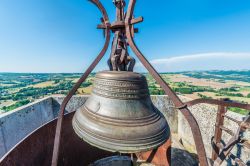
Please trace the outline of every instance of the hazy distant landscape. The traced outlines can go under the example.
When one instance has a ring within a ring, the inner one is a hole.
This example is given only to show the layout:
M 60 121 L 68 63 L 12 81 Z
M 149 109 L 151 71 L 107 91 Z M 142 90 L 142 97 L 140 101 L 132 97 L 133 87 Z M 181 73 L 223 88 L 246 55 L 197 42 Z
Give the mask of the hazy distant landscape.
M 193 71 L 191 72 L 165 73 L 161 73 L 161 75 L 165 81 L 169 83 L 173 90 L 179 94 L 193 99 L 200 98 L 214 98 L 212 99 L 228 98 L 243 103 L 250 103 L 250 71 Z M 41 98 L 54 94 L 66 94 L 69 90 L 79 78 L 81 74 L 76 73 L 68 74 L 61 74 L 57 73 L 53 74 L 33 73 L 0 73 L 0 107 L 1 113 L 10 111 L 14 109 L 27 104 Z M 144 74 L 147 78 L 150 92 L 153 95 L 162 95 L 165 93 L 150 75 Z M 78 90 L 76 94 L 90 94 L 92 87 L 93 79 L 95 74 L 93 72 Z M 229 108 L 229 110 L 243 114 L 247 114 L 245 110 L 233 108 Z

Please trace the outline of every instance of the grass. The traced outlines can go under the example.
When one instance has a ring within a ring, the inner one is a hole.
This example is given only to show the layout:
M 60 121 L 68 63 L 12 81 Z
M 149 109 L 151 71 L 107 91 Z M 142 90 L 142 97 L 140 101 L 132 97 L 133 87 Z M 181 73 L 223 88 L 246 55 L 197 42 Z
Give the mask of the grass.
M 37 83 L 39 84 L 32 85 L 32 87 L 37 88 L 42 88 L 50 86 L 54 86 L 57 84 L 54 84 L 54 81 L 45 81 L 47 82 Z
M 88 86 L 90 87 L 80 88 L 76 91 L 80 94 L 90 94 L 92 90 L 92 86 Z
M 16 84 L 8 84 L 0 83 L 0 88 L 2 86 L 9 87 L 14 85 Z
M 249 111 L 244 109 L 233 107 L 229 107 L 228 110 L 230 111 L 244 115 L 248 115 L 249 113 Z
M 208 78 L 204 76 L 208 75 L 212 75 L 209 73 L 203 72 L 204 77 L 199 78 L 188 76 L 184 74 L 178 73 L 172 74 L 161 74 L 164 80 L 169 83 L 170 86 L 180 92 L 180 89 L 182 89 L 183 95 L 192 99 L 211 97 L 214 99 L 227 98 L 240 102 L 249 103 L 250 105 L 250 98 L 245 97 L 250 93 L 250 82 L 245 82 L 234 80 L 228 80 L 224 79 L 224 75 L 211 74 L 216 76 L 220 76 L 220 78 L 212 78 L 214 77 Z M 38 80 L 42 80 L 45 82 L 36 83 L 32 85 L 25 79 L 21 78 L 19 75 L 15 76 L 17 78 L 12 78 L 12 75 L 9 76 L 9 84 L 7 84 L 5 80 L 1 81 L 0 79 L 0 86 L 7 86 L 3 90 L 6 94 L 6 91 L 9 95 L 13 95 L 18 93 L 20 89 L 31 87 L 38 88 L 45 88 L 50 87 L 50 89 L 57 88 L 62 83 L 71 81 L 72 83 L 76 83 L 79 79 L 80 75 L 53 75 L 53 81 L 51 81 L 51 75 L 47 76 L 43 74 L 39 75 L 31 75 L 32 78 Z M 162 94 L 163 91 L 153 78 L 153 77 L 148 74 L 146 74 L 148 82 L 149 87 L 153 95 L 154 94 Z M 220 88 L 229 88 L 232 87 L 237 87 L 237 92 L 233 91 L 228 91 L 228 93 L 240 93 L 244 95 L 244 97 L 229 96 L 228 97 L 226 93 L 222 93 L 222 97 L 218 95 Z M 77 94 L 90 94 L 93 86 L 88 86 L 91 84 L 85 84 L 83 83 L 81 87 L 77 90 Z M 214 91 L 209 90 L 209 88 L 202 92 L 198 91 L 196 92 L 192 89 L 192 94 L 184 94 L 183 90 L 187 90 L 196 87 L 211 87 Z M 10 100 L 6 101 L 1 100 L 0 107 L 4 107 L 12 106 L 14 109 L 14 104 L 19 101 L 15 101 Z M 245 110 L 234 108 L 230 108 L 229 111 L 237 112 L 242 114 L 246 114 Z M 23 83 L 27 85 L 26 87 L 22 86 L 18 87 L 9 88 L 10 85 L 20 84 Z M 92 83 L 94 78 L 92 74 L 84 83 Z M 34 99 L 31 97 L 29 98 L 24 98 L 29 100 Z M 223 79 L 223 83 L 219 81 Z M 39 97 L 43 97 L 42 95 Z
M 201 94 L 206 96 L 211 97 L 214 99 L 215 99 L 230 98 L 228 99 L 233 100 L 241 102 L 250 103 L 250 98 L 245 97 L 241 97 L 227 96 L 216 96 L 217 93 L 211 92 L 198 92 Z M 199 98 L 198 93 L 196 92 L 192 93 L 194 94 L 187 95 L 183 95 L 193 99 Z
M 19 101 L 14 104 L 11 105 L 6 107 L 5 105 L 3 108 L 4 112 L 7 112 L 15 109 L 22 106 L 27 104 L 30 103 L 30 100 L 21 100 L 23 101 Z
M 10 100 L 8 100 L 4 102 L 2 101 L 0 105 L 0 108 L 5 106 L 9 106 L 15 104 L 17 102 Z

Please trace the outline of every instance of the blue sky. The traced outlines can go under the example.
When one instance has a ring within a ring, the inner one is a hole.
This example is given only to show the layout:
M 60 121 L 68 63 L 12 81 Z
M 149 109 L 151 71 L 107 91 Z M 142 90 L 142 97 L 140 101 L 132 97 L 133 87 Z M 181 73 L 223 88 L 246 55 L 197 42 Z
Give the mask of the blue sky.
M 135 38 L 137 44 L 144 54 L 156 67 L 158 71 L 208 70 L 219 69 L 227 70 L 234 69 L 241 70 L 250 68 L 250 0 L 163 0 L 153 1 L 137 0 L 137 4 L 135 10 L 135 16 L 144 16 L 144 22 L 137 25 L 139 32 Z M 0 72 L 83 72 L 92 61 L 103 46 L 104 40 L 101 31 L 96 29 L 96 26 L 99 22 L 100 14 L 96 7 L 86 0 L 0 0 Z M 115 9 L 111 0 L 101 0 L 107 9 L 111 20 L 113 21 Z M 109 56 L 110 51 L 108 51 L 105 57 L 97 67 L 96 71 L 107 69 L 106 62 Z M 143 71 L 141 64 L 137 62 L 136 71 Z

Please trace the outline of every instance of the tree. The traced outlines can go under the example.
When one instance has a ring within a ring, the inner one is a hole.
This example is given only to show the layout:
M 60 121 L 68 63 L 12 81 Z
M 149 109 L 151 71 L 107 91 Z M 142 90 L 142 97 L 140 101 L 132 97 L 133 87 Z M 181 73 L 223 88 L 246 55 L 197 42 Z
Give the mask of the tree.
M 191 88 L 175 88 L 175 91 L 180 93 L 183 94 L 192 94 L 193 92 Z

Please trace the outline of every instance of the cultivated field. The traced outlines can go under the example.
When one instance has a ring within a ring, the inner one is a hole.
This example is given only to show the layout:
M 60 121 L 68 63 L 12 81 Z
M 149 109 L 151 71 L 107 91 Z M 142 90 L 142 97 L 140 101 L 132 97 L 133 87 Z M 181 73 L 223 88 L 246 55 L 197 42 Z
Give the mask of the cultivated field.
M 176 93 L 193 99 L 202 98 L 211 98 L 216 99 L 227 98 L 244 103 L 250 103 L 250 71 L 203 71 L 201 72 L 189 72 L 167 73 L 162 73 L 161 76 L 171 87 Z M 58 73 L 54 74 L 43 74 L 35 73 L 37 74 L 15 73 L 0 73 L 0 111 L 5 112 L 10 111 L 16 108 L 43 97 L 55 94 L 66 94 L 78 80 L 81 75 L 76 73 L 68 74 L 62 74 Z M 149 74 L 144 74 L 148 81 L 150 93 L 154 95 L 162 95 L 165 93 Z M 90 94 L 92 89 L 92 85 L 95 74 L 91 74 L 78 90 L 76 94 Z M 247 111 L 231 109 L 233 111 L 243 113 Z

